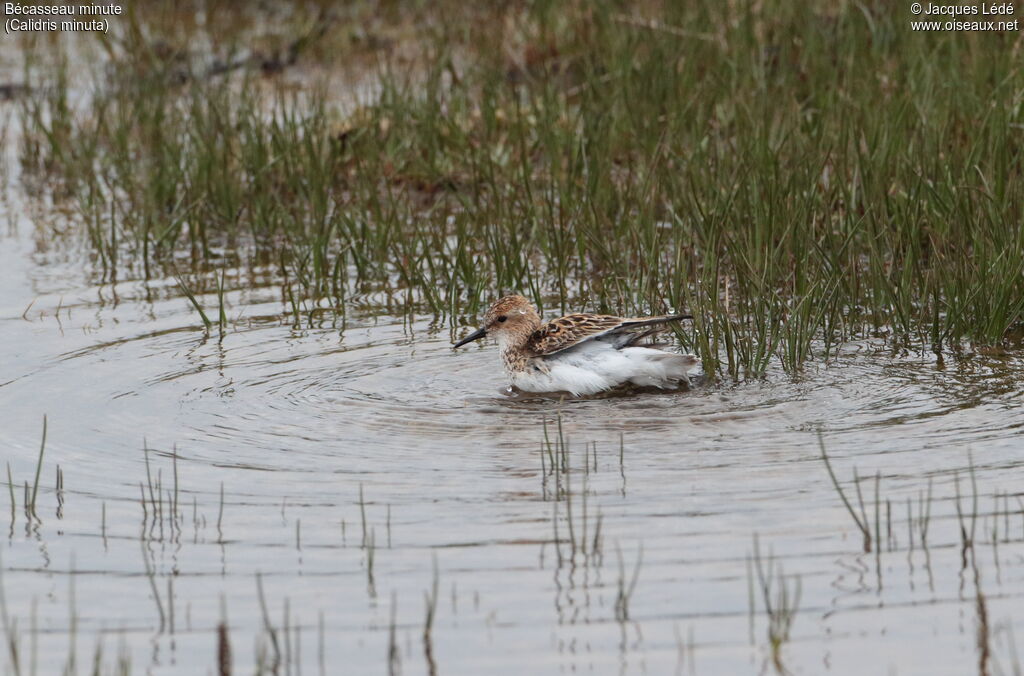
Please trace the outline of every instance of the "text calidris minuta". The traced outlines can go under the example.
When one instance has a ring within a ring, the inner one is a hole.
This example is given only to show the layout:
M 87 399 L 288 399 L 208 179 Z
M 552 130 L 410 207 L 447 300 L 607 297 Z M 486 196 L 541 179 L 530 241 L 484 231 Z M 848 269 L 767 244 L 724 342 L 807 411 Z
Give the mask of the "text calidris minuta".
M 695 356 L 670 353 L 651 347 L 636 347 L 638 340 L 664 330 L 665 323 L 691 318 L 691 315 L 671 315 L 639 318 L 629 318 L 581 313 L 568 315 L 543 324 L 532 304 L 523 296 L 511 295 L 497 300 L 486 313 L 483 326 L 455 344 L 456 348 L 489 335 L 497 338 L 505 370 L 512 385 L 521 390 L 532 392 L 569 392 L 575 395 L 593 394 L 624 384 L 664 388 L 675 387 L 680 381 L 689 382 L 687 374 L 699 361 Z

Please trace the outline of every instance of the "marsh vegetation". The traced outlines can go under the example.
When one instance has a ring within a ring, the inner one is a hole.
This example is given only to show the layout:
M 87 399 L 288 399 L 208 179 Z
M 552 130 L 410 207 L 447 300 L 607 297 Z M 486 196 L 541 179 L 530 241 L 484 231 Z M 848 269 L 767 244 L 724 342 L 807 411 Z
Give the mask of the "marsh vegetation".
M 746 9 L 729 3 L 669 3 L 640 19 L 612 3 L 544 3 L 470 9 L 447 5 L 412 22 L 403 59 L 378 49 L 372 96 L 352 96 L 345 87 L 266 92 L 275 68 L 218 70 L 209 65 L 239 63 L 229 42 L 196 54 L 184 36 L 157 49 L 144 38 L 156 30 L 139 11 L 123 43 L 110 43 L 102 77 L 76 97 L 65 59 L 32 83 L 45 95 L 24 98 L 22 164 L 68 198 L 105 275 L 203 275 L 193 286 L 215 292 L 220 269 L 271 274 L 281 281 L 296 325 L 345 314 L 361 293 L 379 291 L 393 314 L 428 314 L 456 328 L 499 292 L 522 291 L 548 310 L 586 309 L 627 314 L 687 308 L 699 318 L 685 338 L 714 375 L 761 376 L 776 359 L 789 371 L 851 339 L 884 334 L 897 346 L 926 346 L 940 352 L 1004 345 L 1020 327 L 1024 273 L 1019 146 L 1021 103 L 1011 35 L 919 35 L 887 6 L 769 3 Z M 317 63 L 346 58 L 337 38 L 345 19 L 311 11 L 295 24 L 292 51 Z
M 538 3 L 184 3 L 129 11 L 110 36 L 25 37 L 4 46 L 4 232 L 0 239 L 0 328 L 9 358 L 0 374 L 0 421 L 10 522 L 0 564 L 4 668 L 11 673 L 336 673 L 551 673 L 1017 673 L 1024 507 L 1019 496 L 1024 265 L 1020 134 L 1024 87 L 1014 34 L 913 33 L 906 12 L 884 3 L 542 2 Z M 491 350 L 449 351 L 495 295 L 520 291 L 549 314 L 581 309 L 620 314 L 693 312 L 675 341 L 702 358 L 704 374 L 690 391 L 583 399 L 507 397 Z

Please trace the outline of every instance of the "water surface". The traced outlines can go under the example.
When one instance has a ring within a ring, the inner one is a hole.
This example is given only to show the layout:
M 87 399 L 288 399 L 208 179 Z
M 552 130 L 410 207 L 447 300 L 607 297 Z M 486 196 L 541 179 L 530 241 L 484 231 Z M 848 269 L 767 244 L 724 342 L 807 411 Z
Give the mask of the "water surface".
M 278 673 L 384 673 L 392 640 L 404 673 L 741 673 L 928 674 L 1011 673 L 1016 666 L 1015 628 L 1021 624 L 1024 506 L 1019 499 L 1024 358 L 1015 352 L 937 357 L 928 351 L 890 349 L 883 341 L 854 343 L 792 379 L 776 369 L 765 380 L 738 384 L 698 378 L 691 390 L 574 400 L 507 397 L 493 344 L 452 351 L 450 332 L 432 317 L 398 317 L 374 310 L 387 304 L 371 294 L 342 318 L 295 330 L 272 276 L 254 284 L 247 271 L 228 272 L 230 329 L 209 336 L 174 279 L 104 281 L 79 242 L 57 236 L 18 180 L 14 144 L 7 144 L 8 181 L 0 249 L 0 446 L 13 478 L 15 507 L 2 551 L 2 585 L 24 672 L 56 673 L 73 657 L 84 672 L 100 643 L 106 665 L 127 654 L 135 672 L 157 674 L 215 673 L 218 623 L 226 621 L 237 673 L 278 663 Z M 791 634 L 773 660 L 762 588 L 752 558 L 756 534 L 762 568 L 773 561 L 790 593 L 800 588 Z M 855 509 L 854 471 L 861 475 L 864 513 L 877 539 L 868 553 L 821 460 L 819 433 Z M 568 452 L 570 500 L 564 497 L 565 476 L 552 474 L 543 439 L 557 439 L 559 417 Z M 25 517 L 24 493 L 34 482 L 45 414 L 47 435 L 35 519 Z M 427 605 L 436 606 L 429 642 L 423 639 Z

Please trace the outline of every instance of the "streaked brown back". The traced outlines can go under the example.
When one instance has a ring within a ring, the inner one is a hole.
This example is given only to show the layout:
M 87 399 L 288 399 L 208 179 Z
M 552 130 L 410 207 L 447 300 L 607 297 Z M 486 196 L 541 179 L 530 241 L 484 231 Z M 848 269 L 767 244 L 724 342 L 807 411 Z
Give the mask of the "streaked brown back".
M 588 340 L 611 334 L 618 334 L 682 319 L 689 318 L 689 315 L 672 315 L 638 318 L 622 318 L 613 316 L 582 313 L 576 313 L 553 320 L 543 325 L 531 334 L 527 343 L 527 349 L 535 356 L 550 355 L 572 347 Z M 644 336 L 656 333 L 656 329 L 641 332 Z M 626 340 L 619 347 L 633 344 L 634 340 Z

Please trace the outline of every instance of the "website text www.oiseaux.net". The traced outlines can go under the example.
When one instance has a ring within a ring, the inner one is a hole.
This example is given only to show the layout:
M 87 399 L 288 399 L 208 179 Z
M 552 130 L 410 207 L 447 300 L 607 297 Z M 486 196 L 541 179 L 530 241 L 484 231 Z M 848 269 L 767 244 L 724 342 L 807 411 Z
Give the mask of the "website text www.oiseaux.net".
M 1020 31 L 1019 19 L 1010 19 L 1016 13 L 1013 3 L 983 3 L 975 5 L 940 5 L 932 3 L 913 2 L 909 8 L 914 18 L 909 22 L 913 31 L 996 32 Z

